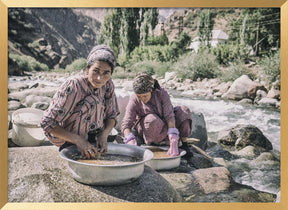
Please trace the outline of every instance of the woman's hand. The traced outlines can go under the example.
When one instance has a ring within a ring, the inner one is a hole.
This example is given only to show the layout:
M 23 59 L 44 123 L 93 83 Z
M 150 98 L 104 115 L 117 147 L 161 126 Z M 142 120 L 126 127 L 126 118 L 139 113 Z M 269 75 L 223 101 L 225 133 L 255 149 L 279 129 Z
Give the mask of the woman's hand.
M 126 134 L 124 138 L 124 143 L 127 144 L 133 145 L 137 145 L 136 138 L 132 132 L 130 132 Z
M 178 144 L 179 136 L 179 132 L 177 128 L 169 128 L 167 133 L 168 135 L 169 140 L 170 144 L 170 147 L 167 153 L 169 156 L 174 157 L 179 155 Z
M 80 150 L 82 156 L 88 158 L 88 159 L 95 158 L 95 157 L 97 154 L 97 148 L 92 145 L 91 143 L 84 139 L 79 136 L 79 138 L 77 142 L 76 143 L 77 148 Z
M 97 149 L 100 148 L 100 151 L 99 152 L 104 154 L 105 153 L 107 152 L 107 141 L 108 135 L 103 132 L 98 136 L 97 135 L 96 146 Z
M 97 148 L 90 144 L 86 138 L 85 140 L 85 137 L 75 134 L 71 133 L 58 125 L 51 130 L 51 133 L 52 135 L 71 143 L 76 145 L 79 150 L 80 150 L 81 154 L 83 157 L 87 157 L 88 159 L 95 158 L 95 157 L 97 154 Z

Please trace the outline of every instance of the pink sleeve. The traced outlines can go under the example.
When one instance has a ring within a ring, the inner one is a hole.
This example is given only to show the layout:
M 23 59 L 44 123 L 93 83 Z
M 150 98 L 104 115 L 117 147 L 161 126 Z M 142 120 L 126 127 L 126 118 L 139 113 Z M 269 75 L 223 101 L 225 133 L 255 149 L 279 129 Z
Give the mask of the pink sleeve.
M 52 129 L 57 125 L 62 123 L 66 119 L 70 116 L 69 112 L 73 109 L 76 104 L 77 98 L 79 91 L 77 91 L 78 87 L 77 81 L 72 79 L 65 82 L 56 93 L 54 96 L 52 101 L 49 107 L 44 113 L 44 115 L 41 122 L 41 126 L 45 132 L 49 132 Z

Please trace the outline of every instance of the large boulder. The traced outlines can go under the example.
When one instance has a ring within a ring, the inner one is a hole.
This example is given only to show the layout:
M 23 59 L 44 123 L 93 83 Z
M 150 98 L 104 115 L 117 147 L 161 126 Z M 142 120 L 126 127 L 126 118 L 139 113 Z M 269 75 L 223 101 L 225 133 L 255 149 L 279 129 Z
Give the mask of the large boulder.
M 8 159 L 8 202 L 182 202 L 181 198 L 174 188 L 169 182 L 158 173 L 145 165 L 144 173 L 135 181 L 129 184 L 114 186 L 91 186 L 82 184 L 74 180 L 69 173 L 68 163 L 61 158 L 58 153 L 58 148 L 55 146 L 43 146 L 39 147 L 14 147 L 8 149 L 9 156 Z
M 242 76 L 236 79 L 231 86 L 227 92 L 228 93 L 223 94 L 221 98 L 235 100 L 240 100 L 244 98 L 249 98 L 253 100 L 256 96 L 256 92 L 259 90 L 265 90 L 266 92 L 266 88 L 261 84 L 257 82 L 253 81 L 246 75 L 242 75 Z
M 235 126 L 234 127 L 223 130 L 218 133 L 218 137 L 217 139 L 218 143 L 225 147 L 232 148 L 238 150 L 240 150 L 250 145 L 256 147 L 260 147 L 266 150 L 272 150 L 273 148 L 271 143 L 264 135 L 260 129 L 252 125 L 244 125 L 240 124 Z

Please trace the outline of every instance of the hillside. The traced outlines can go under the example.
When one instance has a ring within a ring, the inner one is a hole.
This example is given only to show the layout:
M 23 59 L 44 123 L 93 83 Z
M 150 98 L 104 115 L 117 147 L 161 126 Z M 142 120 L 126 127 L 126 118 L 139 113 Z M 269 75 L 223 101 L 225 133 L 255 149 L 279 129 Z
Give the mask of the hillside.
M 71 9 L 20 9 L 12 9 L 14 8 L 8 10 L 8 50 L 10 54 L 27 55 L 33 57 L 38 61 L 45 64 L 50 68 L 63 68 L 77 58 L 82 57 L 86 57 L 91 47 L 96 44 L 97 34 L 101 24 L 96 20 L 75 12 Z

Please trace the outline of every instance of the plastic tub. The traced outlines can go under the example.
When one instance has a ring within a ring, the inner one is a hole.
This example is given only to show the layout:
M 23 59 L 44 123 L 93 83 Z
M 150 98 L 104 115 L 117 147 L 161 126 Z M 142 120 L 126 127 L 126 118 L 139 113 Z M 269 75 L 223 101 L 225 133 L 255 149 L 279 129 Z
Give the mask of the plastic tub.
M 44 141 L 46 137 L 45 137 L 43 129 L 40 126 L 41 119 L 43 115 L 43 111 L 39 109 L 29 108 L 23 108 L 15 111 L 12 115 L 12 141 L 19 146 L 27 147 L 32 146 L 40 146 Z

